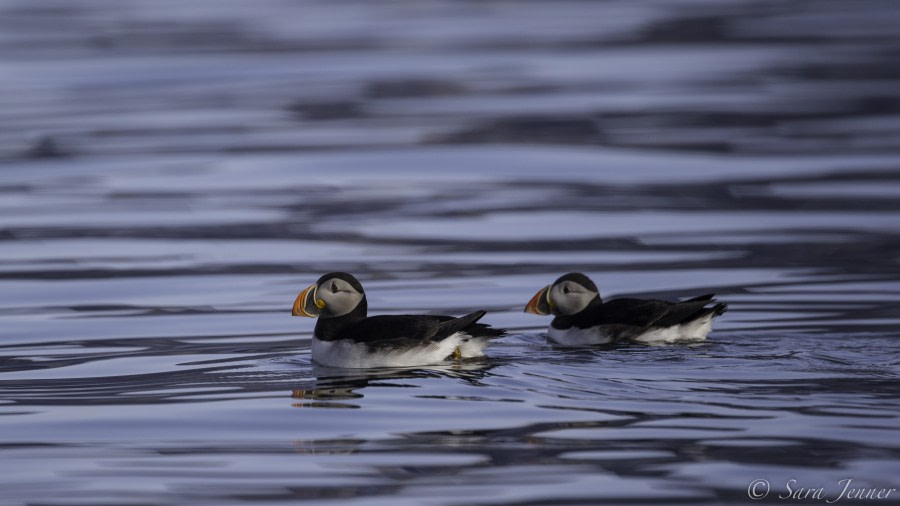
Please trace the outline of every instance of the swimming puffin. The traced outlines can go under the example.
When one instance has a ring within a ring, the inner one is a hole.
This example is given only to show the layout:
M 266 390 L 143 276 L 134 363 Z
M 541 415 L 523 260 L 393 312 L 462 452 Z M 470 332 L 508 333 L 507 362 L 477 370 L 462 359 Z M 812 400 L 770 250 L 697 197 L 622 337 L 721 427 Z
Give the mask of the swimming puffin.
M 565 345 L 584 345 L 607 344 L 625 340 L 647 343 L 667 343 L 704 340 L 711 330 L 713 318 L 722 314 L 727 310 L 727 305 L 721 302 L 707 308 L 707 304 L 714 304 L 714 294 L 706 294 L 681 302 L 673 302 L 649 299 L 620 298 L 603 302 L 596 286 L 588 277 L 581 273 L 568 273 L 542 289 L 526 305 L 525 312 L 541 315 L 551 314 L 555 316 L 548 330 L 549 337 L 555 342 Z
M 460 317 L 420 315 L 386 315 L 367 317 L 367 301 L 362 285 L 354 276 L 343 272 L 333 272 L 324 275 L 298 295 L 293 305 L 292 316 L 318 317 L 312 340 L 312 359 L 322 365 L 349 368 L 400 367 L 436 364 L 451 358 L 467 358 L 483 356 L 482 351 L 491 340 L 505 334 L 505 330 L 493 328 L 476 322 L 487 313 L 482 310 Z

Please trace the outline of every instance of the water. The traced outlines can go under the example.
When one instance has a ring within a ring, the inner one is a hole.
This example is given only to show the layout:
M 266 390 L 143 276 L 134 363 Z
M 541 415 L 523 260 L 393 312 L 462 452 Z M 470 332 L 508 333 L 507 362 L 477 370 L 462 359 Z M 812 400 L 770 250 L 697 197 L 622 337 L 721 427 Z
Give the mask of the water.
M 900 489 L 900 142 L 899 10 L 893 1 L 826 2 L 701 1 L 583 2 L 199 2 L 3 0 L 0 11 L 0 503 L 13 505 L 336 504 L 688 504 L 749 502 L 754 480 L 769 480 L 767 503 L 803 502 L 788 491 L 826 489 L 805 503 L 851 502 L 842 487 Z M 486 308 L 485 321 L 511 330 L 482 360 L 409 370 L 344 371 L 311 364 L 308 346 L 314 321 L 289 317 L 291 301 L 302 288 L 332 269 L 353 272 L 366 286 L 371 312 L 460 314 Z M 561 274 L 576 270 L 591 274 L 603 294 L 673 298 L 716 292 L 730 307 L 707 342 L 696 345 L 575 349 L 548 345 L 545 320 L 521 311 L 532 294 Z M 871 504 L 900 503 L 898 491 Z

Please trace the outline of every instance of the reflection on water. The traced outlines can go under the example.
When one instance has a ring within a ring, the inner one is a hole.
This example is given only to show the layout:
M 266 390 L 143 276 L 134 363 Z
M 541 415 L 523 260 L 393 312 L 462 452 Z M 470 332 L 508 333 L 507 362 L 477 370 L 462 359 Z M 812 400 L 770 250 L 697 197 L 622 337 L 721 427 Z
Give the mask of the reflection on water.
M 859 487 L 899 488 L 900 332 L 900 74 L 897 70 L 899 9 L 890 1 L 776 3 L 760 1 L 588 2 L 281 2 L 38 1 L 0 0 L 0 125 L 0 178 L 0 487 L 4 504 L 223 504 L 302 501 L 379 504 L 653 504 L 744 503 L 752 480 L 770 480 L 772 504 L 791 478 L 801 487 L 827 489 L 832 499 L 848 477 Z M 366 285 L 372 313 L 490 311 L 485 321 L 511 330 L 482 359 L 420 369 L 349 371 L 316 366 L 308 355 L 312 324 L 288 316 L 297 290 L 334 269 L 352 272 Z M 545 340 L 545 321 L 521 312 L 530 295 L 565 271 L 590 273 L 603 294 L 678 298 L 713 292 L 730 307 L 707 342 L 681 346 L 556 347 Z

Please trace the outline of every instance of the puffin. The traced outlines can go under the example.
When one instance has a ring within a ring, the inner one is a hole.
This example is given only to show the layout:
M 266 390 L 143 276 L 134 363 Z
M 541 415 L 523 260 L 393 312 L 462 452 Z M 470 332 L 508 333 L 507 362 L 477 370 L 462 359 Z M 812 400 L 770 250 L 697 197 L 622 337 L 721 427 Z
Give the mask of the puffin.
M 525 312 L 541 315 L 555 315 L 548 329 L 549 338 L 558 344 L 574 346 L 608 344 L 624 341 L 657 344 L 705 340 L 712 327 L 712 320 L 726 311 L 728 305 L 714 300 L 714 294 L 706 294 L 679 302 L 650 299 L 620 298 L 603 301 L 594 282 L 583 273 L 573 272 L 562 276 L 536 293 L 525 307 Z
M 320 365 L 345 368 L 407 367 L 439 364 L 451 358 L 458 359 L 484 356 L 482 350 L 494 339 L 505 334 L 505 330 L 477 322 L 487 313 L 481 310 L 459 317 L 431 315 L 390 315 L 368 316 L 366 295 L 360 282 L 353 275 L 343 272 L 332 272 L 322 276 L 299 294 L 293 304 L 292 315 L 317 318 L 312 340 L 312 359 Z

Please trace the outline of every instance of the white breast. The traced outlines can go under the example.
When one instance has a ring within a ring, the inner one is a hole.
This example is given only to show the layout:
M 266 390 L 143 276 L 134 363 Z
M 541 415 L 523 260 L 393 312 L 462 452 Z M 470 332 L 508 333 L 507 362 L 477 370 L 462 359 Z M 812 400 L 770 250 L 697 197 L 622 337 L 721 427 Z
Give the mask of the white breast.
M 322 365 L 334 367 L 353 368 L 404 367 L 440 364 L 458 348 L 463 358 L 482 356 L 481 352 L 487 344 L 487 340 L 470 338 L 466 333 L 456 333 L 441 341 L 411 348 L 370 351 L 365 344 L 353 342 L 352 340 L 322 341 L 314 336 L 312 342 L 312 359 Z

